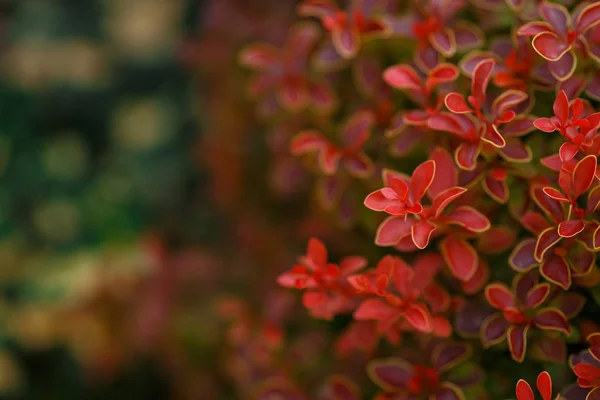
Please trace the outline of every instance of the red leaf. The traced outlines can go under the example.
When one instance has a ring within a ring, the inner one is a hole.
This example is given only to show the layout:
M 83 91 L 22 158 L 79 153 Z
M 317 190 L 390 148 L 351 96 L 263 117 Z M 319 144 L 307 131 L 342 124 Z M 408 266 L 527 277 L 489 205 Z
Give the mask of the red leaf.
M 435 199 L 439 194 L 447 189 L 456 187 L 458 183 L 458 176 L 452 155 L 442 148 L 439 147 L 432 151 L 429 158 L 434 161 L 435 161 L 436 167 L 434 179 L 428 189 L 428 193 L 431 199 Z
M 488 348 L 494 344 L 499 343 L 503 341 L 507 332 L 508 324 L 506 320 L 499 314 L 494 314 L 485 319 L 481 327 L 481 338 L 484 348 Z
M 360 399 L 358 386 L 347 377 L 343 375 L 335 375 L 328 379 L 326 392 L 329 397 L 326 397 L 331 400 L 358 400 Z
M 360 256 L 349 256 L 343 258 L 340 262 L 340 267 L 342 275 L 345 276 L 355 273 L 362 269 L 366 266 L 368 262 L 364 257 Z
M 508 258 L 508 262 L 512 268 L 518 272 L 525 272 L 536 266 L 538 263 L 532 253 L 535 251 L 535 239 L 526 239 L 517 245 L 510 254 Z
M 537 261 L 541 262 L 543 258 L 545 253 L 558 242 L 562 238 L 558 235 L 557 228 L 551 227 L 542 232 L 539 236 L 537 241 L 534 255 Z
M 366 197 L 364 201 L 364 205 L 368 208 L 375 211 L 383 211 L 390 207 L 398 204 L 398 200 L 389 198 L 384 195 L 384 191 L 382 188 L 371 193 Z
M 571 47 L 566 41 L 560 38 L 554 32 L 542 32 L 535 36 L 532 41 L 532 45 L 536 52 L 547 60 L 552 61 L 558 61 Z
M 532 37 L 542 32 L 552 32 L 552 27 L 548 23 L 539 21 L 533 21 L 525 24 L 518 29 L 517 34 L 523 36 L 528 36 Z
M 539 207 L 543 210 L 545 214 L 552 218 L 557 223 L 564 220 L 564 211 L 562 207 L 561 203 L 551 198 L 544 193 L 542 186 L 537 185 L 532 188 L 531 193 L 533 199 Z
M 569 238 L 575 236 L 584 230 L 585 224 L 583 220 L 568 220 L 560 223 L 558 227 L 558 234 L 562 237 Z
M 414 304 L 405 309 L 404 316 L 409 323 L 417 330 L 423 332 L 429 332 L 432 330 L 431 319 L 430 315 L 426 308 L 421 305 Z
M 537 378 L 536 383 L 538 390 L 541 395 L 543 400 L 551 400 L 552 394 L 552 381 L 550 375 L 545 371 L 540 373 Z
M 325 301 L 327 300 L 327 295 L 323 292 L 308 291 L 303 293 L 302 300 L 302 304 L 308 309 L 316 308 Z
M 471 49 L 479 47 L 483 42 L 483 32 L 476 25 L 468 23 L 466 21 L 462 21 L 456 24 L 453 29 L 455 35 L 455 39 L 458 49 L 463 50 Z
M 459 72 L 457 68 L 452 64 L 445 63 L 437 65 L 434 69 L 432 69 L 429 73 L 427 80 L 427 85 L 430 90 L 439 84 L 454 81 L 459 76 Z
M 360 45 L 360 36 L 357 30 L 345 28 L 335 29 L 332 33 L 332 40 L 334 45 L 336 49 L 342 57 L 346 59 L 350 59 L 354 57 L 358 52 Z
M 480 147 L 478 144 L 466 143 L 461 143 L 455 152 L 455 160 L 460 169 L 471 171 L 475 169 L 476 165 L 476 161 L 480 153 Z
M 307 252 L 306 257 L 316 266 L 324 266 L 327 264 L 328 258 L 327 250 L 323 242 L 316 238 L 310 238 L 307 247 Z
M 566 32 L 571 22 L 570 16 L 567 10 L 564 6 L 555 3 L 551 3 L 546 1 L 542 1 L 538 7 L 538 11 L 541 17 L 546 21 L 551 24 L 555 32 L 559 33 L 562 32 Z
M 462 281 L 468 281 L 476 271 L 479 259 L 475 250 L 464 240 L 454 237 L 447 237 L 440 245 L 440 249 L 445 260 L 455 277 Z
M 489 125 L 482 131 L 481 139 L 489 143 L 498 148 L 503 148 L 506 144 L 505 140 L 498 130 L 498 128 L 494 123 L 493 125 Z
M 438 30 L 429 35 L 430 42 L 434 48 L 438 51 L 445 57 L 452 57 L 456 51 L 456 43 L 454 33 L 451 29 L 446 28 L 442 30 Z
M 595 178 L 596 169 L 597 165 L 597 158 L 593 155 L 588 155 L 578 162 L 573 172 L 573 198 L 576 199 L 582 194 L 587 191 L 593 182 Z
M 415 223 L 414 219 L 405 219 L 404 217 L 390 216 L 379 225 L 376 235 L 375 243 L 380 246 L 391 246 L 395 245 L 403 238 L 411 234 L 411 226 Z
M 535 286 L 528 291 L 526 301 L 524 306 L 528 309 L 532 309 L 537 307 L 543 303 L 546 299 L 550 293 L 550 285 L 546 283 L 542 283 Z
M 485 231 L 490 228 L 490 222 L 484 215 L 470 206 L 458 206 L 451 214 L 444 218 L 447 223 L 459 225 L 472 232 L 480 233 Z
M 512 248 L 517 235 L 512 228 L 505 226 L 497 226 L 491 228 L 483 233 L 479 238 L 478 246 L 477 246 L 480 252 L 488 254 L 500 254 Z
M 431 356 L 432 362 L 436 370 L 441 372 L 449 370 L 463 361 L 470 355 L 471 349 L 464 343 L 451 343 L 441 343 L 434 348 Z
M 544 187 L 543 190 L 544 193 L 551 198 L 560 202 L 570 202 L 570 200 L 561 192 L 551 187 Z
M 530 386 L 527 382 L 522 379 L 521 379 L 517 382 L 516 389 L 516 394 L 517 400 L 535 400 L 534 394 L 531 387 Z
M 463 194 L 468 190 L 461 187 L 451 187 L 439 193 L 435 198 L 431 207 L 434 212 L 434 218 L 438 218 L 449 204 L 454 200 Z
M 486 287 L 485 291 L 485 295 L 488 302 L 492 307 L 502 310 L 515 306 L 514 297 L 510 290 L 502 283 L 491 283 Z
M 600 333 L 593 333 L 586 338 L 586 339 L 590 344 L 590 350 L 589 348 L 590 353 L 596 360 L 600 361 Z
M 505 180 L 499 181 L 495 179 L 490 174 L 486 174 L 483 181 L 483 187 L 485 191 L 491 198 L 500 203 L 503 204 L 507 202 L 509 198 L 508 186 Z
M 528 97 L 527 93 L 517 90 L 512 89 L 506 91 L 499 96 L 495 99 L 492 105 L 492 109 L 496 118 L 498 118 L 511 110 L 526 100 Z
M 592 213 L 596 211 L 600 205 L 600 185 L 598 185 L 593 188 L 588 194 L 588 198 L 586 204 L 586 213 L 588 214 Z
M 374 168 L 371 160 L 365 153 L 361 152 L 350 157 L 344 158 L 344 167 L 348 170 L 349 174 L 355 177 L 360 179 L 369 177 L 372 173 Z
M 390 86 L 401 89 L 416 90 L 421 90 L 421 81 L 419 77 L 412 67 L 405 65 L 397 65 L 388 68 L 384 71 L 383 78 Z
M 258 70 L 266 70 L 278 65 L 280 61 L 280 55 L 278 50 L 272 46 L 264 44 L 254 44 L 256 45 L 251 45 L 245 48 L 240 52 L 239 59 L 242 65 Z
M 327 175 L 333 175 L 337 170 L 341 156 L 340 151 L 336 148 L 330 145 L 329 145 L 319 152 L 319 164 L 323 172 Z
M 354 319 L 359 320 L 382 320 L 394 317 L 394 316 L 398 315 L 398 310 L 390 305 L 384 301 L 380 299 L 374 298 L 370 298 L 372 299 L 367 299 L 362 302 L 355 311 L 353 315 Z
M 556 129 L 550 118 L 537 118 L 533 123 L 536 128 L 542 131 L 550 133 L 550 132 L 554 132 Z
M 559 149 L 559 154 L 561 161 L 566 162 L 567 162 L 573 159 L 578 152 L 579 150 L 579 146 L 569 142 L 564 142 Z
M 495 59 L 490 58 L 480 62 L 475 68 L 473 75 L 471 89 L 471 93 L 473 97 L 474 101 L 472 104 L 477 109 L 481 108 L 486 96 L 485 94 L 489 80 L 491 76 L 492 71 L 495 65 Z
M 291 140 L 290 145 L 290 149 L 293 154 L 302 154 L 310 152 L 324 149 L 328 144 L 326 140 L 319 132 L 313 131 L 304 131 L 299 133 Z
M 413 202 L 417 202 L 422 198 L 429 187 L 433 181 L 436 170 L 436 163 L 432 160 L 428 160 L 417 167 L 413 172 L 410 182 L 411 193 Z
M 467 281 L 461 284 L 463 292 L 466 294 L 474 294 L 479 292 L 483 288 L 489 277 L 489 269 L 485 263 L 480 260 L 478 264 L 478 267 L 474 275 Z
M 523 361 L 525 356 L 527 344 L 527 333 L 529 329 L 529 326 L 523 325 L 513 325 L 508 328 L 507 335 L 508 345 L 512 358 L 519 363 Z
M 470 139 L 471 137 L 470 133 L 465 131 L 462 125 L 458 120 L 456 115 L 449 113 L 437 113 L 429 118 L 427 121 L 427 126 L 431 129 L 440 131 L 444 131 L 452 133 L 466 140 Z M 473 127 L 475 130 L 475 126 L 473 123 Z
M 385 359 L 377 359 L 372 361 L 368 364 L 367 371 L 369 376 L 378 386 L 387 391 L 394 392 L 406 388 L 409 380 L 412 375 L 412 369 L 411 365 L 402 359 L 394 358 L 389 358 Z
M 573 371 L 577 376 L 579 378 L 578 382 L 580 386 L 585 387 L 592 387 L 594 386 L 590 383 L 600 377 L 600 371 L 597 366 L 581 362 L 573 367 Z M 584 386 L 581 381 L 581 379 L 586 381 Z M 586 396 L 586 400 L 588 399 Z
M 370 131 L 375 122 L 375 115 L 369 111 L 361 111 L 353 114 L 345 122 L 341 128 L 341 137 L 346 147 L 355 148 L 358 146 L 362 147 L 362 145 L 366 140 L 369 137 Z
M 561 90 L 557 96 L 553 104 L 553 110 L 555 115 L 562 126 L 566 125 L 569 115 L 569 101 L 567 96 L 564 90 Z
M 565 81 L 571 77 L 575 71 L 577 64 L 577 59 L 572 51 L 569 51 L 564 54 L 556 61 L 549 62 L 548 66 L 551 73 L 556 79 L 562 82 Z
M 428 246 L 431 235 L 436 228 L 434 224 L 426 220 L 422 220 L 414 224 L 411 228 L 411 233 L 412 239 L 414 243 L 419 249 L 423 249 Z
M 600 23 L 600 3 L 596 2 L 587 6 L 580 12 L 574 24 L 578 32 L 578 33 L 582 34 L 592 27 Z
M 566 290 L 571 286 L 571 270 L 568 264 L 564 258 L 556 255 L 552 255 L 542 262 L 540 269 L 540 273 L 548 280 L 558 285 Z
M 539 328 L 549 330 L 553 330 L 561 332 L 566 335 L 570 335 L 570 327 L 567 319 L 563 313 L 559 310 L 554 308 L 546 308 L 539 311 L 533 318 L 533 324 Z
M 468 105 L 465 99 L 461 94 L 454 92 L 447 94 L 444 100 L 446 106 L 451 112 L 459 114 L 472 112 L 472 109 Z
M 562 311 L 568 319 L 574 318 L 582 309 L 586 302 L 585 297 L 580 294 L 572 292 L 563 293 L 563 294 L 554 300 L 551 304 L 555 307 Z

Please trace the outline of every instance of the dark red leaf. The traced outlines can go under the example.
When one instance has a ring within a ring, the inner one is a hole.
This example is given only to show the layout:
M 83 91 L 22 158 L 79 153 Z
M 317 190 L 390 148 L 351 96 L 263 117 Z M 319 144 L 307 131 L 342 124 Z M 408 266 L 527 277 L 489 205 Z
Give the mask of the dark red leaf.
M 545 308 L 536 313 L 536 314 L 533 318 L 533 322 L 538 328 L 548 330 L 553 330 L 561 332 L 566 335 L 570 335 L 570 327 L 566 317 L 560 310 L 553 308 Z
M 523 361 L 524 359 L 527 346 L 527 333 L 530 327 L 526 325 L 513 325 L 508 328 L 507 335 L 508 345 L 512 358 L 519 363 Z
M 571 286 L 571 270 L 565 258 L 557 255 L 552 254 L 541 263 L 540 272 L 546 279 L 566 290 Z

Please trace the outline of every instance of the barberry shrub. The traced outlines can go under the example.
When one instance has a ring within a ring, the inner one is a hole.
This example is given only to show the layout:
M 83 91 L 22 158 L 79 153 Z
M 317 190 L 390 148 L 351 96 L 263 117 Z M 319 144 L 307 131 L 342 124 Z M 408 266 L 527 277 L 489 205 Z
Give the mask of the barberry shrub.
M 313 318 L 329 321 L 321 325 L 295 329 L 332 331 L 338 343 L 325 356 L 332 361 L 320 388 L 307 387 L 295 373 L 280 371 L 276 385 L 267 382 L 257 397 L 295 399 L 502 399 L 535 400 L 534 385 L 542 399 L 600 400 L 600 272 L 595 259 L 600 246 L 600 112 L 596 112 L 600 98 L 600 1 L 476 0 L 304 0 L 297 7 L 299 22 L 290 28 L 287 40 L 250 44 L 240 53 L 240 62 L 249 69 L 248 91 L 267 130 L 283 135 L 289 148 L 276 147 L 274 158 L 289 157 L 304 165 L 306 173 L 314 177 L 316 199 L 338 231 L 329 253 L 327 238 L 309 237 L 306 253 L 277 278 L 278 285 L 302 291 L 302 303 Z M 354 254 L 339 255 L 339 243 L 350 237 L 362 243 Z M 346 375 L 335 359 L 359 366 L 362 374 Z

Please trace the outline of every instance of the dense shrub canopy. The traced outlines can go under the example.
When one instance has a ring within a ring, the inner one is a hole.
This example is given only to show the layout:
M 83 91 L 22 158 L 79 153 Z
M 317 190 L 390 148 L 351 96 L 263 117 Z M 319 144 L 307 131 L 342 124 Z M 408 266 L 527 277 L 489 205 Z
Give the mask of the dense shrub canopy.
M 314 184 L 315 197 L 337 233 L 309 239 L 305 253 L 276 279 L 279 285 L 302 293 L 301 302 L 312 318 L 328 321 L 324 324 L 271 327 L 268 335 L 260 335 L 267 360 L 294 347 L 286 346 L 286 334 L 304 339 L 308 354 L 318 356 L 320 379 L 308 378 L 292 367 L 265 378 L 257 395 L 262 399 L 505 399 L 533 400 L 536 387 L 543 399 L 600 399 L 600 275 L 595 256 L 600 247 L 600 171 L 597 167 L 600 150 L 600 71 L 600 2 L 513 0 L 363 0 L 349 1 L 305 0 L 296 9 L 299 21 L 290 27 L 286 41 L 250 44 L 239 53 L 240 63 L 248 69 L 247 90 L 269 135 L 273 173 L 284 174 L 280 188 L 291 186 L 306 174 Z M 322 335 L 335 337 L 335 348 L 319 346 Z

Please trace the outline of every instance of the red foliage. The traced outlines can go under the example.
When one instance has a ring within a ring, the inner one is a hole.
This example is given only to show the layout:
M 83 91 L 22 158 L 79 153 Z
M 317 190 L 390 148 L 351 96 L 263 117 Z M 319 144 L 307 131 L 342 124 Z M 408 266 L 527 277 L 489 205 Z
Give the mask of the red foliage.
M 423 0 L 406 3 L 392 0 L 357 0 L 343 7 L 329 0 L 306 0 L 296 8 L 301 17 L 316 17 L 321 27 L 304 22 L 296 26 L 281 50 L 260 43 L 242 51 L 242 61 L 257 72 L 249 86 L 264 98 L 273 96 L 283 110 L 273 113 L 271 123 L 280 128 L 295 127 L 286 156 L 300 158 L 306 169 L 317 174 L 318 195 L 328 210 L 342 215 L 346 225 L 326 239 L 332 251 L 344 254 L 350 242 L 362 256 L 343 257 L 338 265 L 329 261 L 324 243 L 311 237 L 306 255 L 277 279 L 281 286 L 303 290 L 302 304 L 317 318 L 335 320 L 334 338 L 335 358 L 361 353 L 369 375 L 380 389 L 375 399 L 489 399 L 490 382 L 512 379 L 510 386 L 499 383 L 494 392 L 506 394 L 515 381 L 517 400 L 534 400 L 533 388 L 517 374 L 541 368 L 540 361 L 564 365 L 569 357 L 578 382 L 566 374 L 554 380 L 566 400 L 600 399 L 600 334 L 589 335 L 590 350 L 574 355 L 567 343 L 581 343 L 581 322 L 598 316 L 600 272 L 596 265 L 596 253 L 600 248 L 600 168 L 600 113 L 596 111 L 600 90 L 600 45 L 600 2 L 579 2 L 569 9 L 569 2 L 506 0 Z M 360 390 L 340 375 L 334 375 L 322 389 L 323 399 L 358 399 Z M 552 399 L 552 381 L 545 371 L 538 376 L 536 386 L 543 400 Z M 487 380 L 478 364 L 491 356 L 504 359 L 489 367 Z M 511 363 L 525 365 L 516 372 L 505 370 Z M 339 328 L 337 323 L 343 315 L 351 321 Z

